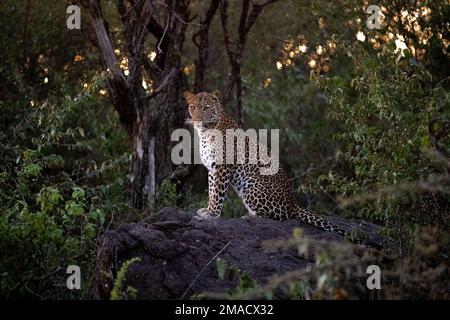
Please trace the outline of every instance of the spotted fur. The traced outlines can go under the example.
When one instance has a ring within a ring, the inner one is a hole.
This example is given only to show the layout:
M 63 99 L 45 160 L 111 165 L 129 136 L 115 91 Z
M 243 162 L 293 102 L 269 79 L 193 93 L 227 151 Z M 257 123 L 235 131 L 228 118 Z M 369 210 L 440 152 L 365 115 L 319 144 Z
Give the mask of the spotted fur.
M 233 187 L 238 193 L 250 215 L 283 220 L 290 218 L 298 218 L 303 221 L 318 228 L 345 236 L 351 236 L 348 232 L 324 219 L 300 207 L 296 202 L 287 177 L 282 168 L 272 175 L 262 175 L 259 169 L 263 164 L 251 164 L 250 160 L 240 164 L 220 164 L 216 161 L 219 155 L 215 146 L 216 140 L 215 136 L 211 134 L 209 129 L 217 129 L 226 137 L 226 129 L 234 129 L 238 128 L 237 124 L 231 116 L 224 112 L 221 106 L 217 92 L 209 93 L 204 92 L 196 94 L 186 91 L 185 96 L 188 106 L 190 117 L 188 122 L 193 124 L 200 137 L 200 151 L 202 162 L 208 170 L 209 194 L 208 207 L 198 210 L 196 218 L 205 219 L 219 217 L 221 213 L 229 186 Z M 251 157 L 248 146 L 248 141 L 246 141 L 245 159 L 247 160 Z M 224 143 L 222 159 L 226 156 Z M 235 154 L 237 146 L 235 145 Z

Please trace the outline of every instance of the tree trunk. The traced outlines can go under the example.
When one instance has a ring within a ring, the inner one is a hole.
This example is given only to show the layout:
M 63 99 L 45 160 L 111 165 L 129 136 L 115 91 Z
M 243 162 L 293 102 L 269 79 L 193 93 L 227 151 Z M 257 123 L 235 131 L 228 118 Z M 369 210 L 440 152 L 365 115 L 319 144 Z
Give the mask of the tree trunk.
M 138 117 L 138 121 L 132 135 L 133 149 L 133 154 L 131 168 L 133 179 L 131 186 L 130 206 L 137 209 L 143 209 L 149 212 L 153 212 L 155 208 L 156 192 L 158 185 L 172 174 L 174 166 L 170 157 L 172 144 L 170 139 L 172 131 L 183 126 L 185 115 L 185 110 L 183 100 L 183 93 L 187 87 L 187 82 L 185 77 L 178 69 L 171 69 L 172 75 L 171 85 L 166 86 L 160 91 L 156 95 L 149 106 L 144 106 L 141 113 Z

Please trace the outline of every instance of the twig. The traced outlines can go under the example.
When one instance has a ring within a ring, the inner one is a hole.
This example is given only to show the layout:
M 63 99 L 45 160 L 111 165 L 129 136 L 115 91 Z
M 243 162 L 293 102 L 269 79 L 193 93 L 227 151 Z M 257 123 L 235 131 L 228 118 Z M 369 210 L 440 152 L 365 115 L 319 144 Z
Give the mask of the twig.
M 192 286 L 200 276 L 203 272 L 212 262 L 213 261 L 229 246 L 232 240 L 230 240 L 212 259 L 201 269 L 199 273 L 196 277 L 190 284 L 186 290 L 181 297 L 180 300 L 183 300 L 187 293 L 188 293 Z
M 161 44 L 164 38 L 166 33 L 169 26 L 170 18 L 167 18 L 166 25 L 164 29 L 163 33 L 158 43 L 157 47 L 158 53 L 162 54 L 161 53 L 163 52 L 161 48 L 160 47 Z
M 143 98 L 147 101 L 153 98 L 169 84 L 173 79 L 172 79 L 175 75 L 177 71 L 177 69 L 176 68 L 172 68 L 168 75 L 164 78 L 159 86 L 153 90 L 151 94 L 144 97 Z
M 131 7 L 124 15 L 124 19 L 127 19 L 132 12 L 133 10 L 134 12 L 137 7 L 137 6 L 141 4 L 142 0 L 138 0 L 135 4 L 131 6 Z
M 174 10 L 170 9 L 170 8 L 165 1 L 159 4 L 164 7 L 176 17 L 182 24 L 187 25 L 194 25 L 202 27 L 203 25 L 200 23 L 194 23 L 187 21 L 183 20 Z M 192 19 L 188 19 L 191 21 L 192 21 Z

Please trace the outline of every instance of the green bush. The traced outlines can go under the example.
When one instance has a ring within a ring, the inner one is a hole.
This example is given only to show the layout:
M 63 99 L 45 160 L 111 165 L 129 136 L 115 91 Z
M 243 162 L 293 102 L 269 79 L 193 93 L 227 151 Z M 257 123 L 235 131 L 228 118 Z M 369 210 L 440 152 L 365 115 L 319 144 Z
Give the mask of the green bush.
M 96 234 L 115 221 L 114 217 L 125 208 L 123 189 L 126 185 L 126 173 L 130 155 L 107 151 L 115 143 L 120 151 L 121 137 L 109 126 L 112 122 L 101 124 L 98 118 L 92 117 L 90 122 L 82 119 L 89 116 L 89 111 L 95 101 L 90 93 L 78 95 L 75 100 L 66 96 L 66 103 L 57 105 L 45 102 L 29 111 L 25 119 L 0 137 L 0 152 L 2 160 L 0 168 L 0 251 L 5 253 L 0 262 L 0 272 L 1 278 L 0 297 L 33 297 L 44 298 L 77 296 L 81 297 L 85 295 L 89 286 L 91 268 L 94 257 L 93 251 Z M 65 289 L 67 265 L 80 265 L 83 278 L 81 293 Z
M 443 87 L 444 81 L 434 86 L 427 71 L 416 61 L 408 56 L 400 57 L 388 48 L 377 55 L 371 54 L 360 46 L 348 48 L 353 68 L 351 76 L 347 79 L 341 77 L 317 78 L 318 82 L 327 94 L 331 108 L 329 115 L 333 120 L 342 124 L 334 136 L 336 143 L 340 148 L 335 155 L 335 167 L 318 177 L 317 181 L 310 186 L 317 192 L 323 191 L 340 198 L 340 207 L 345 208 L 344 213 L 386 223 L 389 234 L 401 239 L 404 235 L 411 242 L 416 225 L 435 225 L 444 230 L 450 227 L 448 212 L 449 196 L 447 191 L 449 186 L 447 153 L 450 148 L 450 136 L 436 137 L 433 132 L 439 132 L 450 119 L 450 92 Z
M 303 237 L 302 232 L 298 229 L 294 230 L 292 237 L 288 240 L 267 241 L 264 246 L 270 250 L 284 250 L 290 248 L 296 248 L 300 256 L 309 259 L 313 257 L 314 263 L 308 268 L 292 271 L 282 275 L 273 276 L 265 286 L 260 287 L 254 292 L 244 293 L 239 298 L 260 298 L 269 296 L 277 290 L 283 289 L 292 299 L 437 299 L 449 299 L 450 286 L 447 280 L 450 275 L 450 270 L 448 262 L 448 253 L 450 249 L 449 233 L 429 227 L 421 227 L 415 232 L 413 242 L 414 250 L 409 257 L 401 259 L 397 255 L 384 251 L 379 252 L 368 249 L 360 250 L 354 246 L 315 240 Z M 369 276 L 366 271 L 369 265 L 378 265 L 381 273 L 381 290 L 369 291 L 365 283 Z

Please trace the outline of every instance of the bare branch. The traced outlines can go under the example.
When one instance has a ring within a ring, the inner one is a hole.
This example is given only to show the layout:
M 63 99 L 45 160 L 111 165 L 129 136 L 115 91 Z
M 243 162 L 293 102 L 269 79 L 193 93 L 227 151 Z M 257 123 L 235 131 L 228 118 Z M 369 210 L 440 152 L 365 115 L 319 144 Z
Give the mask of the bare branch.
M 157 49 L 159 54 L 163 53 L 163 50 L 161 48 L 161 44 L 163 41 L 166 34 L 167 30 L 169 26 L 169 22 L 170 18 L 169 17 L 165 20 L 167 20 L 166 23 L 165 27 L 160 39 L 159 40 L 157 47 Z
M 162 73 L 162 69 L 153 61 L 152 61 L 147 57 L 146 57 L 144 53 L 142 57 L 144 71 L 145 70 L 148 73 L 150 77 L 154 82 L 158 81 L 159 78 Z
M 171 83 L 177 73 L 177 70 L 174 68 L 172 68 L 168 74 L 162 80 L 159 86 L 153 90 L 152 94 L 148 96 L 145 97 L 145 99 L 149 100 L 151 99 L 164 89 L 167 85 Z
M 251 11 L 249 14 L 250 0 L 242 0 L 242 8 L 240 17 L 236 42 L 234 44 L 230 39 L 229 33 L 227 27 L 228 11 L 228 0 L 222 0 L 221 12 L 222 30 L 223 32 L 225 45 L 231 67 L 231 75 L 227 84 L 224 99 L 224 104 L 227 104 L 234 88 L 236 86 L 237 109 L 239 123 L 242 124 L 242 98 L 243 92 L 241 74 L 241 66 L 245 45 L 250 31 L 259 15 L 266 6 L 279 0 L 268 0 L 259 4 L 253 2 Z
M 136 3 L 132 4 L 131 8 L 123 14 L 124 18 L 127 19 L 135 10 L 141 3 L 144 0 L 138 0 Z M 124 1 L 122 0 L 118 0 L 122 2 Z
M 222 0 L 222 4 L 220 9 L 221 17 L 222 29 L 224 38 L 224 42 L 228 56 L 230 61 L 234 60 L 233 52 L 231 46 L 231 42 L 227 26 L 228 14 L 228 0 Z
M 204 91 L 204 76 L 209 56 L 209 29 L 214 16 L 219 6 L 220 0 L 211 0 L 210 4 L 204 18 L 200 23 L 200 29 L 193 34 L 192 40 L 198 49 L 198 57 L 195 63 L 196 66 L 195 71 L 194 92 Z M 199 38 L 199 41 L 196 39 Z
M 141 79 L 141 71 L 142 59 L 144 48 L 144 42 L 147 35 L 149 31 L 148 26 L 150 22 L 152 14 L 152 8 L 150 0 L 145 0 L 140 11 L 138 19 L 135 24 L 132 41 L 132 50 L 129 63 L 129 79 L 132 84 L 137 84 Z
M 247 22 L 247 18 L 249 6 L 249 0 L 243 0 L 242 4 L 242 8 L 239 26 L 238 31 L 239 40 L 238 45 L 240 46 L 244 44 L 245 42 L 245 37 L 247 32 L 246 28 Z
M 92 25 L 96 34 L 101 55 L 105 66 L 111 73 L 115 79 L 119 81 L 128 86 L 128 82 L 123 73 L 120 69 L 117 64 L 117 60 L 112 47 L 107 31 L 105 27 L 105 23 L 102 12 L 100 1 L 96 0 L 82 0 L 81 3 L 88 11 L 90 15 L 92 21 Z

